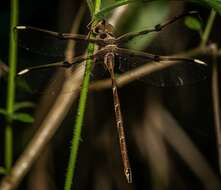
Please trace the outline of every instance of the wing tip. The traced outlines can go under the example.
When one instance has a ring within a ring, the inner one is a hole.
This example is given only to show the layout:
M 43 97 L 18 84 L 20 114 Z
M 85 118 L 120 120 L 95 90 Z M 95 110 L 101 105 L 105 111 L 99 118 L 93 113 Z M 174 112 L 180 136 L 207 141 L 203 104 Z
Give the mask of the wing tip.
M 19 76 L 23 75 L 29 72 L 31 70 L 27 69 L 25 69 L 20 71 L 16 74 Z
M 194 59 L 194 62 L 200 64 L 207 66 L 206 65 L 208 64 L 206 63 L 205 62 L 198 59 Z
M 25 26 L 16 26 L 15 29 L 20 30 L 24 30 L 28 28 Z

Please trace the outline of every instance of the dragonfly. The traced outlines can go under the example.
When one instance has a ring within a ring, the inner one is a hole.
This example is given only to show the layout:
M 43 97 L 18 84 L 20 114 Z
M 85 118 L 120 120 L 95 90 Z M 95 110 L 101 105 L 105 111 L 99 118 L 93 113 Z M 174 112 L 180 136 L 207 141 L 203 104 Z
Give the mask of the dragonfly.
M 90 31 L 93 35 L 88 37 L 87 35 L 67 33 L 62 33 L 56 32 L 34 27 L 28 26 L 17 26 L 16 29 L 21 32 L 24 31 L 33 31 L 49 35 L 55 38 L 62 40 L 70 40 L 83 41 L 96 44 L 99 47 L 95 53 L 91 55 L 82 55 L 74 57 L 71 61 L 67 61 L 59 62 L 48 64 L 29 67 L 22 70 L 17 73 L 20 77 L 31 73 L 35 71 L 40 70 L 54 68 L 61 68 L 70 69 L 79 64 L 89 59 L 93 59 L 95 64 L 98 62 L 102 62 L 104 67 L 109 73 L 111 81 L 112 87 L 113 98 L 116 126 L 117 127 L 120 151 L 125 175 L 128 183 L 132 183 L 132 170 L 130 164 L 127 148 L 123 118 L 121 110 L 120 102 L 115 74 L 115 64 L 118 57 L 120 59 L 125 58 L 128 60 L 141 60 L 142 64 L 150 62 L 160 63 L 167 62 L 177 62 L 178 65 L 180 61 L 181 62 L 185 62 L 186 67 L 192 68 L 196 67 L 200 69 L 205 68 L 206 63 L 198 59 L 188 58 L 184 57 L 162 56 L 134 50 L 123 48 L 122 49 L 121 45 L 136 37 L 153 33 L 158 32 L 162 30 L 169 25 L 184 17 L 197 14 L 199 13 L 192 11 L 177 16 L 165 22 L 166 23 L 159 24 L 152 28 L 143 30 L 138 32 L 132 32 L 128 33 L 115 37 L 113 30 L 113 26 L 103 19 L 98 22 Z M 184 83 L 183 79 L 179 77 L 175 84 L 178 85 L 183 85 Z M 128 70 L 128 67 L 123 67 L 124 62 L 119 66 L 123 68 L 122 70 Z

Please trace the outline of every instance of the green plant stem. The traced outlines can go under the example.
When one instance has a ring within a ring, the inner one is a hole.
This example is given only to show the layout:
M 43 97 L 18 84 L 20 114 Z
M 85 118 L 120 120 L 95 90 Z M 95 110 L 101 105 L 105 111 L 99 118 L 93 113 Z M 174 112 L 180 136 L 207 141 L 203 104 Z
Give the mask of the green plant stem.
M 90 79 L 90 75 L 91 69 L 93 62 L 93 60 L 88 60 L 86 63 L 86 67 L 82 86 L 78 108 L 78 109 L 75 126 L 74 129 L 73 136 L 71 144 L 71 148 L 68 166 L 66 176 L 64 189 L 67 190 L 71 190 L 72 182 L 75 171 L 77 158 L 78 148 L 79 150 L 79 144 L 81 137 L 81 133 L 84 116 L 87 97 Z M 88 55 L 92 55 L 94 52 L 94 48 L 95 48 L 94 44 L 89 44 L 87 51 Z M 96 13 L 100 10 L 101 0 L 96 0 L 95 4 L 95 8 L 94 12 Z
M 85 108 L 87 97 L 89 81 L 90 81 L 90 76 L 91 66 L 93 61 L 92 60 L 88 60 L 86 64 L 86 68 L 80 96 L 77 115 L 76 120 L 73 137 L 72 139 L 71 146 L 69 161 L 66 175 L 65 188 L 63 189 L 68 190 L 70 190 L 71 189 L 72 181 L 74 175 L 77 156 L 79 146 L 79 142 L 81 137 L 81 132 L 83 121 Z M 94 49 L 93 45 L 89 44 L 88 49 L 88 54 L 92 54 Z
M 13 155 L 13 140 L 12 121 L 9 115 L 12 115 L 14 111 L 15 90 L 15 77 L 16 73 L 17 53 L 17 35 L 14 31 L 14 27 L 17 25 L 18 21 L 18 0 L 11 0 L 11 7 L 10 26 L 10 30 L 9 59 L 9 74 L 8 78 L 7 97 L 6 109 L 7 111 L 7 124 L 5 130 L 5 166 L 7 173 L 11 167 L 12 163 Z
M 216 16 L 216 12 L 213 10 L 211 10 L 210 16 L 209 16 L 206 27 L 204 31 L 200 45 L 200 47 L 201 47 L 205 46 L 208 40 L 213 24 Z

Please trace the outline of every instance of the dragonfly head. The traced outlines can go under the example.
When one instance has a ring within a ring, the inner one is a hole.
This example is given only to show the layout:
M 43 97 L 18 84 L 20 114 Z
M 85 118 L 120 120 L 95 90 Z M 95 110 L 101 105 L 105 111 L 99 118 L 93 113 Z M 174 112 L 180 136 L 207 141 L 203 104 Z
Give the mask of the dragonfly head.
M 92 33 L 96 35 L 97 38 L 102 39 L 109 39 L 114 37 L 113 33 L 113 29 L 114 29 L 112 25 L 108 23 L 103 19 L 102 20 L 98 22 L 92 30 Z

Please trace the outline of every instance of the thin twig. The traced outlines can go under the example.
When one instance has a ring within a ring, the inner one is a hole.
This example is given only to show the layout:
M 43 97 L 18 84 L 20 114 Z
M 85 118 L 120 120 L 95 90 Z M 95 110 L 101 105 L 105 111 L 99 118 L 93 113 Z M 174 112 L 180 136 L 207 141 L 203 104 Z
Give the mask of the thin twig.
M 206 27 L 204 31 L 200 45 L 200 47 L 201 47 L 205 46 L 208 40 L 209 36 L 211 32 L 211 30 L 213 26 L 214 21 L 216 16 L 216 11 L 212 10 L 211 11 L 210 16 L 209 16 Z
M 216 128 L 217 143 L 218 155 L 219 169 L 220 175 L 221 173 L 221 131 L 220 114 L 220 109 L 219 92 L 219 86 L 218 67 L 217 58 L 214 54 L 213 58 L 212 71 L 212 96 L 213 104 L 214 120 L 215 130 Z M 215 52 L 217 48 L 215 46 L 214 48 L 214 52 Z
M 221 185 L 218 177 L 214 172 L 207 162 L 203 156 L 188 136 L 177 123 L 167 110 L 162 107 L 159 103 L 155 101 L 153 106 L 151 106 L 151 114 L 149 117 L 153 119 L 155 123 L 153 130 L 155 130 L 160 133 L 171 146 L 180 156 L 199 179 L 202 183 L 204 185 L 204 189 L 211 190 L 216 190 L 220 189 Z

